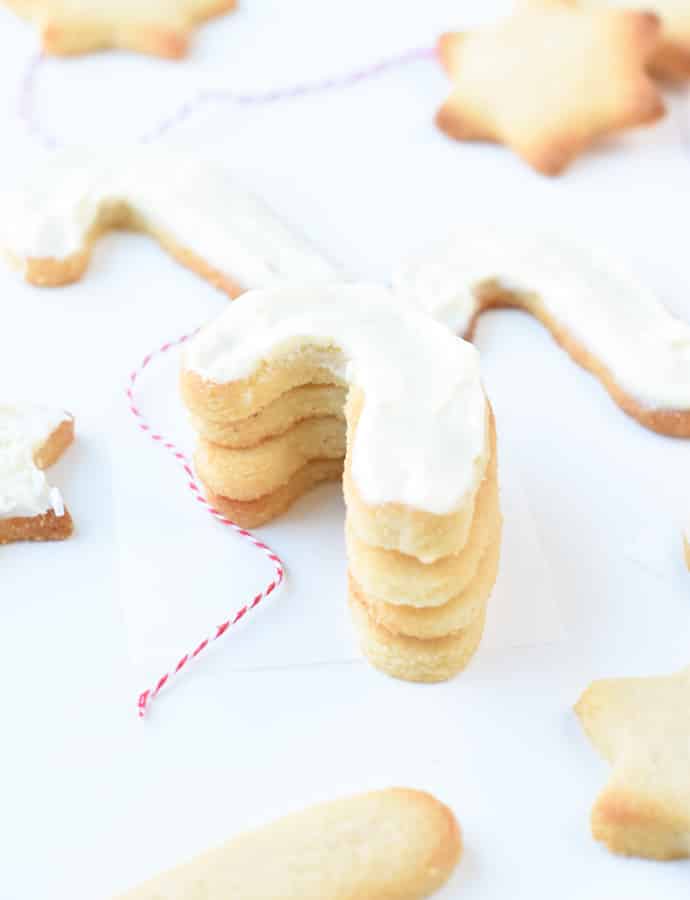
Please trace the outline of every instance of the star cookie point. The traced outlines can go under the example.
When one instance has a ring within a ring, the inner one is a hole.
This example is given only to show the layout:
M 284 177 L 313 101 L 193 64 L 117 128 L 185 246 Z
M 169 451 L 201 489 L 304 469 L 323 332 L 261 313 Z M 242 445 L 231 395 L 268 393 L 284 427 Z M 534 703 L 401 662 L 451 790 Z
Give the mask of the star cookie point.
M 690 78 L 690 5 L 684 0 L 588 0 L 592 6 L 619 8 L 623 7 L 654 12 L 661 19 L 661 35 L 657 46 L 650 62 L 650 70 L 655 76 L 668 81 L 682 81 Z
M 575 710 L 591 742 L 612 767 L 610 780 L 595 802 L 591 816 L 592 835 L 615 853 L 662 860 L 690 857 L 690 681 L 690 666 L 671 676 L 606 679 L 592 683 L 576 704 Z
M 40 32 L 43 51 L 51 55 L 75 55 L 103 49 L 118 48 L 173 59 L 183 57 L 187 51 L 193 28 L 209 19 L 231 11 L 236 7 L 236 0 L 147 0 L 146 4 L 138 0 L 71 0 L 67 4 L 61 0 L 38 0 L 29 4 L 22 0 L 2 0 L 6 5 L 25 18 L 35 22 Z
M 436 123 L 447 135 L 458 140 L 485 140 L 506 145 L 542 174 L 555 175 L 563 171 L 576 157 L 599 138 L 622 129 L 653 122 L 665 112 L 661 97 L 645 68 L 656 48 L 660 27 L 658 17 L 648 12 L 603 10 L 567 3 L 543 1 L 521 5 L 508 19 L 469 32 L 442 34 L 437 53 L 452 82 L 452 92 L 437 114 Z

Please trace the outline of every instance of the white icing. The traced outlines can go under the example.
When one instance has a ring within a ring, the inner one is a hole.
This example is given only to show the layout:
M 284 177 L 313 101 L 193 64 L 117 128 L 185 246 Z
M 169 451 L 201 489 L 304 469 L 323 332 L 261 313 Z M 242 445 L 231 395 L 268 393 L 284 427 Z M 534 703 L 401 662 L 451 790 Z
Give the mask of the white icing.
M 64 515 L 64 505 L 59 490 L 49 485 L 44 474 L 34 463 L 34 453 L 69 416 L 64 412 L 37 406 L 0 406 L 0 518 L 31 517 L 53 510 L 58 517 Z
M 64 259 L 79 251 L 101 208 L 125 203 L 152 229 L 164 234 L 180 247 L 189 250 L 216 269 L 245 287 L 263 287 L 289 279 L 302 282 L 331 280 L 338 276 L 333 266 L 283 224 L 258 198 L 240 187 L 222 165 L 158 145 L 142 145 L 136 148 L 119 151 L 65 151 L 50 155 L 26 183 L 4 199 L 0 238 L 6 253 L 20 264 L 29 258 Z
M 361 496 L 370 504 L 396 502 L 441 515 L 457 509 L 477 483 L 480 459 L 484 457 L 486 441 L 486 402 L 480 379 L 478 351 L 470 344 L 454 337 L 448 330 L 414 308 L 400 303 L 387 289 L 370 285 L 332 285 L 319 287 L 295 287 L 247 292 L 189 342 L 184 358 L 184 366 L 212 382 L 223 383 L 249 378 L 265 359 L 285 359 L 305 348 L 319 354 L 319 361 L 349 383 L 364 389 L 365 403 L 352 449 L 352 474 Z
M 655 409 L 690 410 L 690 325 L 670 315 L 651 290 L 646 290 L 610 261 L 604 261 L 587 251 L 556 241 L 552 236 L 531 236 L 473 225 L 454 233 L 452 237 L 427 253 L 405 263 L 394 276 L 394 288 L 400 296 L 408 298 L 459 334 L 465 333 L 478 307 L 475 290 L 483 281 L 494 280 L 509 290 L 537 295 L 545 312 L 566 330 L 609 370 L 619 387 L 643 405 Z

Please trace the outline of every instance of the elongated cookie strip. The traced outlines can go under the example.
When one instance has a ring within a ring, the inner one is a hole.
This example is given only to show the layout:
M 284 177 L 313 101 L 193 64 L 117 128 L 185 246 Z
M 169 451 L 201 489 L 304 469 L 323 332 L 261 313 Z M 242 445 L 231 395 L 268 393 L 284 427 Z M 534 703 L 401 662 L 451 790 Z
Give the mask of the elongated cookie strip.
M 218 163 L 157 145 L 145 145 L 118 151 L 66 151 L 49 155 L 25 183 L 3 199 L 0 223 L 0 244 L 11 263 L 20 269 L 28 281 L 37 285 L 58 285 L 78 280 L 87 267 L 91 248 L 99 235 L 111 228 L 129 228 L 149 233 L 173 256 L 233 297 L 248 288 L 269 286 L 291 280 L 299 283 L 334 280 L 338 272 L 313 247 L 287 227 L 256 197 L 237 184 L 229 171 Z
M 461 833 L 452 812 L 428 793 L 402 788 L 395 788 L 346 798 L 295 813 L 255 831 L 240 836 L 121 895 L 120 900 L 251 900 L 413 900 L 428 897 L 447 881 L 461 854 Z
M 527 236 L 506 230 L 473 225 L 455 232 L 452 237 L 426 254 L 406 262 L 394 276 L 395 290 L 463 336 L 471 336 L 477 317 L 485 309 L 498 306 L 513 306 L 526 310 L 540 320 L 578 363 L 595 374 L 621 408 L 643 425 L 661 433 L 681 437 L 690 437 L 690 325 L 670 315 L 651 290 L 645 289 L 614 264 L 549 236 Z

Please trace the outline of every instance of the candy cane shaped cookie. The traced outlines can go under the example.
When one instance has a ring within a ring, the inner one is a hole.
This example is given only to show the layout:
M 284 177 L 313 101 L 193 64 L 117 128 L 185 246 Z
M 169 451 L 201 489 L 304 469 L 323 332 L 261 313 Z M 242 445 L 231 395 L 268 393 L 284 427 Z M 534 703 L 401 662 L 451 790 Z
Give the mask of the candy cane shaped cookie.
M 132 229 L 150 234 L 171 255 L 234 298 L 245 289 L 291 280 L 304 282 L 333 280 L 337 271 L 304 240 L 282 223 L 259 199 L 238 185 L 223 165 L 159 145 L 141 145 L 132 149 L 108 152 L 64 151 L 49 155 L 24 184 L 4 198 L 0 232 L 0 245 L 10 262 L 22 272 L 27 281 L 40 286 L 62 285 L 79 279 L 85 271 L 92 248 L 99 235 L 112 228 Z
M 645 289 L 611 261 L 603 261 L 594 254 L 548 236 L 529 236 L 501 229 L 472 225 L 455 232 L 452 237 L 428 252 L 405 262 L 393 276 L 396 292 L 467 338 L 471 337 L 477 319 L 486 308 L 511 306 L 527 311 L 542 322 L 573 359 L 599 379 L 616 403 L 639 423 L 662 434 L 690 438 L 690 325 L 673 316 L 649 289 Z
M 292 286 L 247 292 L 188 342 L 182 367 L 182 394 L 199 434 L 194 466 L 214 508 L 244 527 L 253 527 L 275 518 L 314 483 L 342 477 L 346 504 L 350 607 L 363 650 L 376 667 L 393 676 L 416 681 L 443 681 L 462 670 L 474 654 L 482 635 L 486 606 L 497 574 L 501 532 L 493 416 L 482 388 L 477 351 L 420 311 L 399 302 L 389 290 L 375 285 Z

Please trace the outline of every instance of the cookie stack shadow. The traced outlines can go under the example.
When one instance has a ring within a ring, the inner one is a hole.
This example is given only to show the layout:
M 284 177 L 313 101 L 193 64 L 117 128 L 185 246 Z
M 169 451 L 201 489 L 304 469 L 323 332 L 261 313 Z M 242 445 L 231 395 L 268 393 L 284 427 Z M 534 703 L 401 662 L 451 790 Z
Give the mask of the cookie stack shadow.
M 288 378 L 279 376 L 223 383 L 206 381 L 191 369 L 182 370 L 182 395 L 199 438 L 193 462 L 211 504 L 240 526 L 252 529 L 273 519 L 316 483 L 342 478 L 345 501 L 349 604 L 362 649 L 373 666 L 394 677 L 414 681 L 430 682 L 446 680 L 463 669 L 476 651 L 483 633 L 487 603 L 498 569 L 502 527 L 497 476 L 497 452 L 493 417 L 487 400 L 487 435 L 485 455 L 476 463 L 474 485 L 459 508 L 443 516 L 397 504 L 368 505 L 360 495 L 352 475 L 351 450 L 364 400 L 363 390 L 337 380 L 328 368 L 310 365 L 308 373 L 294 370 Z

